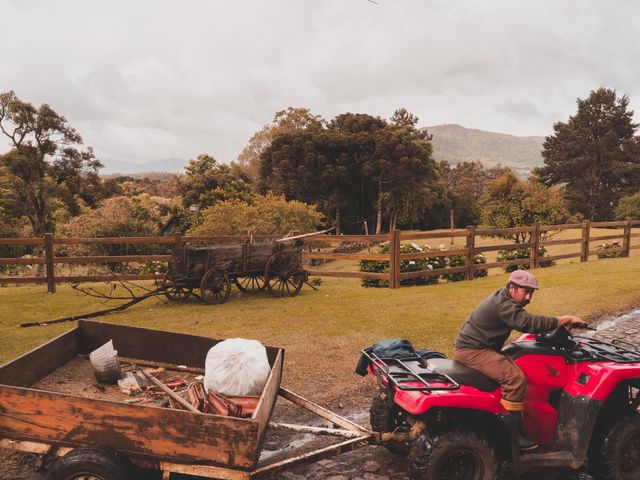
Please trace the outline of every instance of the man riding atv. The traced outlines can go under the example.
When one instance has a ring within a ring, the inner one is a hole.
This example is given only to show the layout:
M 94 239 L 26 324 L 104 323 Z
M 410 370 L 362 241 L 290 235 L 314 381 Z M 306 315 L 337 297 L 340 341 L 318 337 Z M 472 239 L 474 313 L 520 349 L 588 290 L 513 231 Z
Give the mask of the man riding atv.
M 529 271 L 517 270 L 511 273 L 506 286 L 487 297 L 471 314 L 463 324 L 455 342 L 454 359 L 475 369 L 500 384 L 502 395 L 502 405 L 517 421 L 513 423 L 519 427 L 526 387 L 526 378 L 522 371 L 512 359 L 500 353 L 506 340 L 513 330 L 525 333 L 542 333 L 554 330 L 564 325 L 567 329 L 585 324 L 580 318 L 570 315 L 552 317 L 530 314 L 523 309 L 530 302 L 534 292 L 539 288 L 536 278 Z M 521 450 L 531 450 L 537 448 L 537 443 L 524 437 L 518 428 L 518 444 Z
M 507 285 L 483 302 L 463 325 L 457 350 L 470 349 L 466 356 L 489 354 L 487 362 L 471 366 L 428 350 L 415 350 L 407 339 L 383 341 L 362 350 L 357 373 L 372 375 L 379 388 L 370 408 L 370 421 L 381 442 L 394 453 L 406 455 L 410 479 L 415 480 L 490 480 L 509 478 L 533 469 L 552 468 L 572 469 L 581 478 L 588 478 L 587 473 L 603 480 L 640 480 L 640 347 L 624 339 L 602 340 L 593 335 L 573 335 L 566 327 L 588 327 L 574 316 L 544 317 L 529 314 L 523 310 L 538 284 L 527 272 L 515 272 Z M 499 351 L 512 329 L 541 333 L 526 333 Z M 523 434 L 540 446 L 533 452 L 523 451 Z M 507 379 L 523 386 L 524 395 L 506 385 Z M 457 353 L 457 358 L 465 357 L 465 351 Z M 500 367 L 511 369 L 505 373 Z

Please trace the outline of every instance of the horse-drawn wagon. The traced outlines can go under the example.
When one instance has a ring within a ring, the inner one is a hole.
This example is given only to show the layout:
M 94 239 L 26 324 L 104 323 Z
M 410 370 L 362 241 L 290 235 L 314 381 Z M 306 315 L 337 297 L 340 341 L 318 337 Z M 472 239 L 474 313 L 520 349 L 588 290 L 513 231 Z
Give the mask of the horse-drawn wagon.
M 232 282 L 243 292 L 255 292 L 267 289 L 274 297 L 293 296 L 298 294 L 303 284 L 307 279 L 307 272 L 303 269 L 301 256 L 303 243 L 302 239 L 290 240 L 285 239 L 271 242 L 256 243 L 249 241 L 242 243 L 199 246 L 184 244 L 174 250 L 170 259 L 168 271 L 163 278 L 167 298 L 174 300 L 185 298 L 191 295 L 199 287 L 201 299 L 208 304 L 222 304 L 229 298 Z

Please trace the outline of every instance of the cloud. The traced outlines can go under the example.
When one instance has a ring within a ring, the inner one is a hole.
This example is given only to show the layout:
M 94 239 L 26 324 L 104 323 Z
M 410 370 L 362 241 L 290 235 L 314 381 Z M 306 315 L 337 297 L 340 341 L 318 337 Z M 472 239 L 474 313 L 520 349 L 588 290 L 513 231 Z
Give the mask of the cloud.
M 400 105 L 419 116 L 422 125 L 450 123 L 520 135 L 542 135 L 550 133 L 554 121 L 567 119 L 575 110 L 575 98 L 588 96 L 590 90 L 606 85 L 630 96 L 632 109 L 640 103 L 640 82 L 634 66 L 640 50 L 635 34 L 640 18 L 640 9 L 634 2 L 582 0 L 527 2 L 523 0 L 502 1 L 378 0 L 378 5 L 364 0 L 273 0 L 269 2 L 194 0 L 179 3 L 162 0 L 87 2 L 72 0 L 19 2 L 5 0 L 0 38 L 0 90 L 14 89 L 19 97 L 37 104 L 47 102 L 66 117 L 101 158 L 138 163 L 191 158 L 205 151 L 226 162 L 234 159 L 254 132 L 272 120 L 274 113 L 289 106 L 304 106 L 327 118 L 350 110 L 388 117 Z
M 496 110 L 507 115 L 513 115 L 517 117 L 531 118 L 534 117 L 542 117 L 542 114 L 535 104 L 528 100 L 524 99 L 507 99 L 497 106 Z

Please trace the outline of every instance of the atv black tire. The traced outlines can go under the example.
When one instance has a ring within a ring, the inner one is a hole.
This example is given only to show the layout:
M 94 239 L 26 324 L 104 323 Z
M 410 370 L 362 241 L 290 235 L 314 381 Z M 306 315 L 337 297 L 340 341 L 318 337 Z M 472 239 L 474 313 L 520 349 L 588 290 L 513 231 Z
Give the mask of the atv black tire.
M 630 418 L 625 418 L 614 424 L 606 435 L 602 444 L 601 451 L 596 461 L 598 474 L 604 480 L 636 480 L 640 478 L 640 416 L 636 415 Z
M 46 476 L 46 480 L 133 480 L 133 468 L 127 459 L 119 456 L 112 450 L 105 448 L 79 448 L 73 450 L 64 456 L 55 463 Z
M 494 480 L 497 475 L 497 462 L 493 450 L 484 439 L 470 432 L 462 432 L 452 431 L 439 436 L 432 436 L 428 433 L 423 434 L 416 440 L 409 453 L 409 473 L 412 480 Z
M 390 402 L 379 394 L 373 400 L 370 410 L 370 423 L 373 431 L 382 433 L 395 431 L 399 427 L 406 427 L 405 418 L 406 412 L 392 402 Z M 405 456 L 408 455 L 409 447 L 406 443 L 394 440 L 383 443 L 385 447 L 394 454 Z

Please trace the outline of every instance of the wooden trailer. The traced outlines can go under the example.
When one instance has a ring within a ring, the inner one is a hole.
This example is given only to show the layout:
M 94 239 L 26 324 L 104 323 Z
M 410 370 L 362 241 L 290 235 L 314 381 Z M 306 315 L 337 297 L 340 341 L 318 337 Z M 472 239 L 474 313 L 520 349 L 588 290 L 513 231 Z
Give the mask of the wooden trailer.
M 168 369 L 189 369 L 196 372 L 203 371 L 207 350 L 220 341 L 205 337 L 90 321 L 79 321 L 78 326 L 30 352 L 0 367 L 0 447 L 26 451 L 52 458 L 79 455 L 87 451 L 93 455 L 104 455 L 103 464 L 112 465 L 116 458 L 125 458 L 137 466 L 162 471 L 164 479 L 169 479 L 171 473 L 184 473 L 210 478 L 245 479 L 275 471 L 297 462 L 313 460 L 360 446 L 372 440 L 371 432 L 287 390 L 280 387 L 284 357 L 284 349 L 266 346 L 271 371 L 255 411 L 250 418 L 239 418 L 95 399 L 33 388 L 34 383 L 73 360 L 86 355 L 112 339 L 119 357 L 133 358 L 138 365 L 164 365 Z M 334 434 L 347 439 L 338 444 L 272 464 L 258 464 L 267 428 L 282 428 L 305 432 Z M 330 421 L 341 428 L 332 429 L 273 423 L 269 422 L 278 394 Z M 119 476 L 89 471 L 78 477 L 70 476 L 58 477 L 71 480 L 89 478 L 108 480 Z
M 162 280 L 166 287 L 165 295 L 171 300 L 181 299 L 190 296 L 196 287 L 200 289 L 200 297 L 205 303 L 216 304 L 224 303 L 229 297 L 232 281 L 242 292 L 255 292 L 267 289 L 275 297 L 296 296 L 307 279 L 307 272 L 303 269 L 301 257 L 303 241 L 299 239 L 280 241 L 255 243 L 250 241 L 242 243 L 203 246 L 181 245 L 174 250 L 169 261 L 169 270 Z

